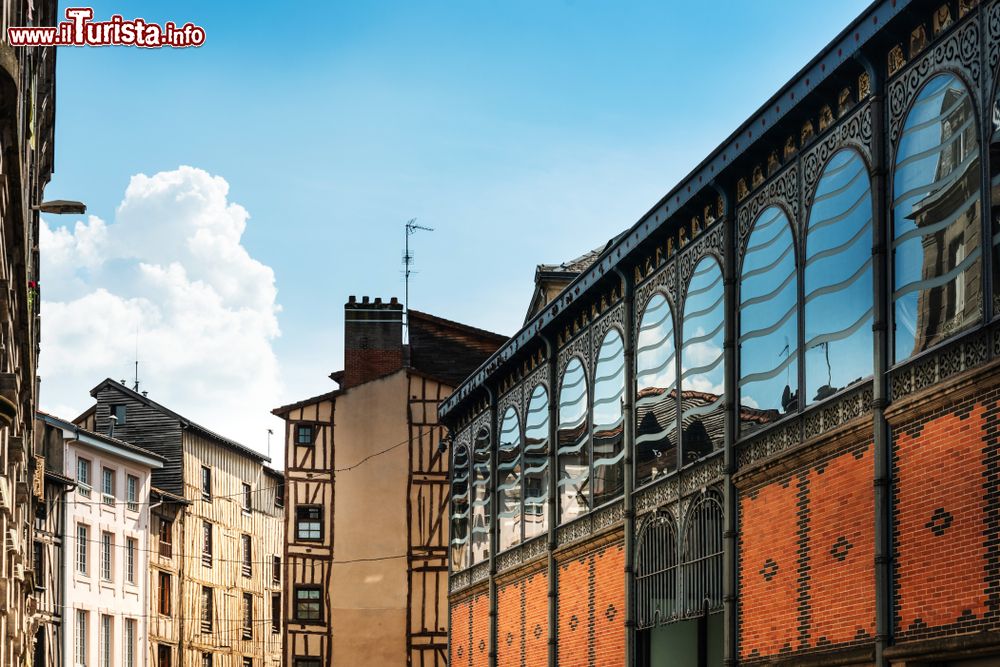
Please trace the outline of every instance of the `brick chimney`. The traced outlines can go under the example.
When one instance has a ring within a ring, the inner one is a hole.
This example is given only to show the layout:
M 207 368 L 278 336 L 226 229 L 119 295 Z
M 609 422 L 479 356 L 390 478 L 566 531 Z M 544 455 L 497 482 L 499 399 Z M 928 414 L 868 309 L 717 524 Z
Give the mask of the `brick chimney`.
M 358 385 L 393 372 L 403 367 L 404 355 L 402 335 L 403 307 L 394 296 L 389 302 L 383 302 L 381 298 L 375 298 L 373 302 L 365 295 L 359 303 L 354 295 L 345 305 L 344 374 L 341 387 L 346 388 Z

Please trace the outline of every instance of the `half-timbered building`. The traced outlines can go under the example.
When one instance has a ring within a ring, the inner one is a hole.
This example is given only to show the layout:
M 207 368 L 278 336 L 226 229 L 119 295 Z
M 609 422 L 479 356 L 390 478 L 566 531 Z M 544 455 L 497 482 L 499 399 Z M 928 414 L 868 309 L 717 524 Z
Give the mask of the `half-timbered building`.
M 149 664 L 158 667 L 197 665 L 201 667 L 270 667 L 280 664 L 282 652 L 280 622 L 273 617 L 273 598 L 282 588 L 274 576 L 275 560 L 283 554 L 284 544 L 280 477 L 266 465 L 269 457 L 183 417 L 124 384 L 107 379 L 91 391 L 96 403 L 77 420 L 101 433 L 113 428 L 115 436 L 162 456 L 165 464 L 152 474 L 151 527 L 155 544 L 150 560 L 149 616 L 150 620 Z
M 991 665 L 1000 663 L 1000 440 L 1000 2 L 877 0 L 631 227 L 615 238 L 550 301 L 535 296 L 526 326 L 441 403 L 451 459 L 450 666 L 813 664 L 860 665 Z M 753 75 L 751 58 L 742 60 L 734 75 Z
M 416 667 L 442 667 L 447 664 L 447 458 L 440 449 L 443 431 L 437 420 L 437 407 L 454 386 L 493 352 L 505 337 L 413 310 L 408 313 L 408 344 L 403 341 L 404 311 L 395 298 L 388 301 L 350 298 L 345 307 L 344 370 L 331 375 L 340 388 L 272 411 L 285 420 L 287 504 L 284 576 L 285 616 L 285 667 L 314 667 L 318 665 L 412 665 Z

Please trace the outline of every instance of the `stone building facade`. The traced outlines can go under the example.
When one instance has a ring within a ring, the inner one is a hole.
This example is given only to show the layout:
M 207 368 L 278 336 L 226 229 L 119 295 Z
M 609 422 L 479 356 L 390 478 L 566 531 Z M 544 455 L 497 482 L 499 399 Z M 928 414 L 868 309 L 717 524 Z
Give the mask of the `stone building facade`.
M 618 236 L 551 301 L 536 299 L 525 327 L 441 403 L 451 457 L 450 666 L 723 664 L 984 665 L 1000 662 L 1000 594 L 998 494 L 1000 358 L 1000 2 L 876 1 L 634 225 Z

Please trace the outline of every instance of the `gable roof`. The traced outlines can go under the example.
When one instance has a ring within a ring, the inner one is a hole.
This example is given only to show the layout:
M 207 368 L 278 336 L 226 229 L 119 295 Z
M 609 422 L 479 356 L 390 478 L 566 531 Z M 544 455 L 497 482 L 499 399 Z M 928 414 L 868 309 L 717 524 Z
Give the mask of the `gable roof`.
M 179 421 L 183 429 L 189 429 L 232 450 L 249 457 L 259 462 L 271 462 L 270 458 L 236 441 L 221 435 L 175 412 L 142 394 L 133 390 L 117 381 L 107 378 L 90 391 L 91 396 L 96 397 L 101 390 L 109 387 L 117 390 L 127 397 L 140 402 L 154 409 Z
M 141 462 L 153 468 L 161 468 L 165 460 L 161 455 L 128 442 L 83 428 L 69 421 L 36 409 L 36 417 L 49 425 L 69 433 L 81 443 L 105 449 L 109 448 L 121 450 L 120 456 Z
M 332 400 L 341 395 L 347 390 L 338 389 L 282 406 L 272 409 L 272 414 L 282 417 L 292 410 L 303 407 L 325 400 Z

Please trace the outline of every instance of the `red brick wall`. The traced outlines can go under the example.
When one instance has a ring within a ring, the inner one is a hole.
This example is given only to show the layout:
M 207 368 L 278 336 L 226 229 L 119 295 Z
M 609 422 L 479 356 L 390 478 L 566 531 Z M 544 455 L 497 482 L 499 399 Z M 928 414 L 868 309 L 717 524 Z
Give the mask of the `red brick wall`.
M 450 635 L 450 649 L 449 666 L 454 667 L 467 667 L 471 661 L 471 636 L 470 632 L 471 624 L 471 600 L 451 604 L 450 611 L 449 629 Z
M 914 639 L 932 635 L 985 629 L 984 624 L 996 624 L 996 568 L 988 580 L 988 563 L 990 543 L 996 551 L 997 511 L 989 503 L 990 494 L 997 505 L 997 413 L 995 393 L 990 404 L 967 402 L 893 428 L 895 543 L 896 628 L 899 638 Z M 990 592 L 994 598 L 990 612 Z
M 796 478 L 786 478 L 783 482 L 770 484 L 740 497 L 739 595 L 740 657 L 747 658 L 777 654 L 784 646 L 793 647 L 797 642 L 797 552 L 798 548 Z
M 498 665 L 525 665 L 529 667 L 546 667 L 548 655 L 548 601 L 547 578 L 545 571 L 540 571 L 525 576 L 515 581 L 497 585 L 498 631 Z
M 487 667 L 489 646 L 489 594 L 484 591 L 466 600 L 452 604 L 450 610 L 450 653 L 449 666 L 454 667 Z
M 622 665 L 625 644 L 624 583 L 624 546 L 618 543 L 558 564 L 558 656 L 560 665 L 596 667 L 609 667 Z
M 489 637 L 490 623 L 489 612 L 490 608 L 488 592 L 483 592 L 473 598 L 471 609 L 472 620 L 471 627 L 471 638 L 470 647 L 471 659 L 469 663 L 470 667 L 489 667 Z
M 864 444 L 802 467 L 781 478 L 740 494 L 740 657 L 745 660 L 798 651 L 868 641 L 875 631 L 873 450 L 871 444 Z

